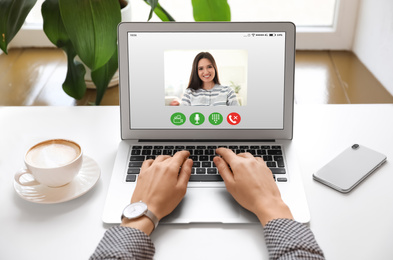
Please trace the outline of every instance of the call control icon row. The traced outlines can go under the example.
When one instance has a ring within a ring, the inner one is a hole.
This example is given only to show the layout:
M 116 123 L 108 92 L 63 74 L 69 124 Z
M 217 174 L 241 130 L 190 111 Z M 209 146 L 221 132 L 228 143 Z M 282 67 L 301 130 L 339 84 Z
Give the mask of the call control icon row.
M 205 121 L 205 116 L 201 113 L 197 112 L 190 115 L 189 120 L 193 125 L 202 125 Z M 175 125 L 179 126 L 184 124 L 186 121 L 186 116 L 182 113 L 178 112 L 171 115 L 171 122 Z M 208 119 L 211 125 L 220 125 L 223 121 L 223 117 L 220 113 L 214 112 L 209 115 Z M 241 119 L 240 115 L 237 113 L 232 112 L 234 113 L 230 113 L 227 117 L 227 122 L 232 125 L 236 125 L 240 123 Z

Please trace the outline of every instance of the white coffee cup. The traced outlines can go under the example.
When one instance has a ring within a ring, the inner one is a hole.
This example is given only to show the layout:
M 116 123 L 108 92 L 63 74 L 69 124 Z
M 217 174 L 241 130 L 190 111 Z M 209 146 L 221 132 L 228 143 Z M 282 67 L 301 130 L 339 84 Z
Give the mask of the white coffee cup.
M 51 187 L 58 187 L 63 186 L 71 182 L 81 169 L 83 158 L 83 153 L 80 145 L 73 141 L 62 139 L 53 139 L 38 143 L 29 149 L 25 154 L 24 161 L 27 168 L 17 172 L 14 177 L 16 182 L 23 186 L 45 185 Z M 23 182 L 20 181 L 21 176 L 27 174 L 31 174 L 34 179 L 33 181 Z

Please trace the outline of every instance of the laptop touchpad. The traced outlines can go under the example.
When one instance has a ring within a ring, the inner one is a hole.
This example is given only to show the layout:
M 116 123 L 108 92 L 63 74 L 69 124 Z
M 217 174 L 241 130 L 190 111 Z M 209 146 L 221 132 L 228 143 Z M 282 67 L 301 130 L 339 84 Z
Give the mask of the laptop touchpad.
M 172 213 L 160 221 L 162 223 L 234 223 L 238 223 L 242 216 L 242 211 L 245 211 L 241 207 L 226 190 L 225 188 L 192 188 L 190 187 L 182 201 Z

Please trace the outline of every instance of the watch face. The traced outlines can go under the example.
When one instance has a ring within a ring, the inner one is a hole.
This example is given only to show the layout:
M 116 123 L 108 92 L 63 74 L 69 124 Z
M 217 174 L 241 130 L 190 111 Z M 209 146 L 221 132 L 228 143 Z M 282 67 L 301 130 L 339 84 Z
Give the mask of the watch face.
M 137 202 L 129 205 L 124 209 L 123 214 L 125 217 L 131 219 L 139 217 L 143 215 L 147 210 L 147 206 L 145 203 L 141 202 Z

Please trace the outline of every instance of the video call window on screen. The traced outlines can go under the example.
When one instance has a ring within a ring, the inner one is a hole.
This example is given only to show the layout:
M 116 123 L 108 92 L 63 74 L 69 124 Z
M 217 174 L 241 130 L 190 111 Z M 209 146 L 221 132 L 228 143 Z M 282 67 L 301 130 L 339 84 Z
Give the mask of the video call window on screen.
M 248 54 L 247 50 L 236 49 L 232 50 L 179 50 L 166 50 L 164 54 L 165 106 L 247 106 L 247 83 L 248 61 Z
M 129 61 L 130 111 L 130 128 L 137 129 L 283 129 L 284 94 L 285 34 L 281 32 L 178 32 L 174 33 L 160 32 L 130 32 L 128 45 Z

